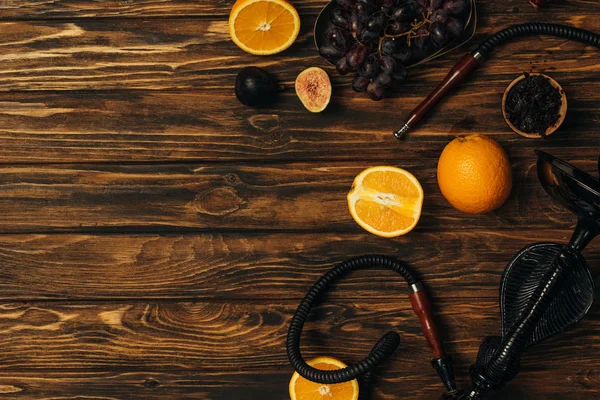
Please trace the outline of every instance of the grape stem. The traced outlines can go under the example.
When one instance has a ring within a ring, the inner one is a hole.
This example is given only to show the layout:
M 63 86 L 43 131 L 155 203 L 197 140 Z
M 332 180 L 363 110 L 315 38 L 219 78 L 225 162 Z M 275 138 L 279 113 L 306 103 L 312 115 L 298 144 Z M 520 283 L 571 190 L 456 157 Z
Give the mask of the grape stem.
M 403 33 L 395 35 L 392 35 L 385 33 L 389 25 L 389 19 L 386 25 L 384 32 L 384 36 L 379 39 L 378 49 L 378 53 L 379 57 L 382 57 L 381 47 L 382 45 L 382 41 L 386 38 L 397 38 L 405 36 L 407 37 L 407 42 L 408 46 L 411 46 L 411 40 L 417 39 L 417 38 L 429 36 L 429 32 L 422 34 L 415 33 L 421 28 L 428 24 L 432 24 L 432 21 L 428 18 L 432 15 L 432 11 L 428 11 L 427 13 L 422 13 L 422 18 L 421 22 L 416 19 L 411 23 L 411 29 Z

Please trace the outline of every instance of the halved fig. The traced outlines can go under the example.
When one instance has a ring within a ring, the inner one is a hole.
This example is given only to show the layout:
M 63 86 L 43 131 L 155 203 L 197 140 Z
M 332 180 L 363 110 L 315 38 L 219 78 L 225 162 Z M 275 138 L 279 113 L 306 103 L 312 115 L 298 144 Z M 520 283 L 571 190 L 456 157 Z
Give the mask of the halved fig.
M 310 111 L 314 113 L 322 112 L 328 105 L 331 99 L 332 87 L 328 74 L 323 69 L 316 67 L 312 67 L 305 70 L 299 74 L 295 82 L 296 92 L 303 105 Z

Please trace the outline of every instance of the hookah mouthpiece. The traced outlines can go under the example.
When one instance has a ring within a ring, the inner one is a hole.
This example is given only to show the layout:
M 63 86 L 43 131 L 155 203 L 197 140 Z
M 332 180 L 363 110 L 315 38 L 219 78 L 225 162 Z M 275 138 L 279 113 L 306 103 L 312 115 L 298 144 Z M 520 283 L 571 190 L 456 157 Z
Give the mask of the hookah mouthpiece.
M 361 392 L 368 396 L 374 369 L 394 353 L 399 344 L 400 338 L 396 332 L 391 331 L 382 336 L 365 359 L 357 363 L 338 370 L 319 370 L 308 365 L 300 353 L 300 342 L 301 332 L 311 310 L 321 296 L 331 285 L 335 281 L 354 270 L 376 267 L 381 267 L 394 271 L 400 275 L 407 281 L 410 292 L 409 297 L 413 310 L 420 320 L 422 329 L 435 357 L 431 362 L 447 390 L 447 394 L 442 398 L 453 399 L 458 398 L 459 393 L 456 387 L 451 357 L 445 354 L 440 336 L 433 319 L 429 300 L 422 284 L 405 264 L 391 257 L 375 255 L 368 255 L 348 260 L 336 266 L 320 278 L 309 290 L 300 304 L 293 318 L 289 328 L 286 346 L 289 361 L 299 374 L 310 381 L 326 384 L 334 384 L 361 378 L 362 387 Z

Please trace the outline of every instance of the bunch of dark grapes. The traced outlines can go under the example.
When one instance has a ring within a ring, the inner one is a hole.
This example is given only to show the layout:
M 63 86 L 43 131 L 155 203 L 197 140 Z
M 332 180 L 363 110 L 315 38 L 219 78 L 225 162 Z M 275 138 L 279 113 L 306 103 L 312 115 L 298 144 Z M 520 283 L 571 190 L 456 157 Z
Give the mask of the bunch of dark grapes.
M 406 62 L 415 61 L 442 48 L 461 35 L 464 28 L 465 16 L 469 8 L 469 0 L 335 0 L 336 5 L 330 13 L 330 19 L 334 26 L 326 32 L 327 44 L 320 47 L 320 54 L 329 59 L 338 59 L 336 66 L 339 73 L 343 75 L 353 72 L 355 76 L 352 85 L 353 89 L 358 92 L 366 91 L 370 98 L 377 101 L 384 98 L 386 89 L 398 87 L 406 78 L 407 74 Z

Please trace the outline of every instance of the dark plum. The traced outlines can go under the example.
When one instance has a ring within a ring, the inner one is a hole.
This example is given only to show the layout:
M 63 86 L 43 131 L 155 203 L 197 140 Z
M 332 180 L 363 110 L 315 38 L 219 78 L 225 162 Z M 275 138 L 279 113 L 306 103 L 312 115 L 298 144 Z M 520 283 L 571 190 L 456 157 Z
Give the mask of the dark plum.
M 278 91 L 278 87 L 274 78 L 266 71 L 257 67 L 245 67 L 237 74 L 235 85 L 235 94 L 238 100 L 243 104 L 247 106 L 256 106 L 274 103 Z

